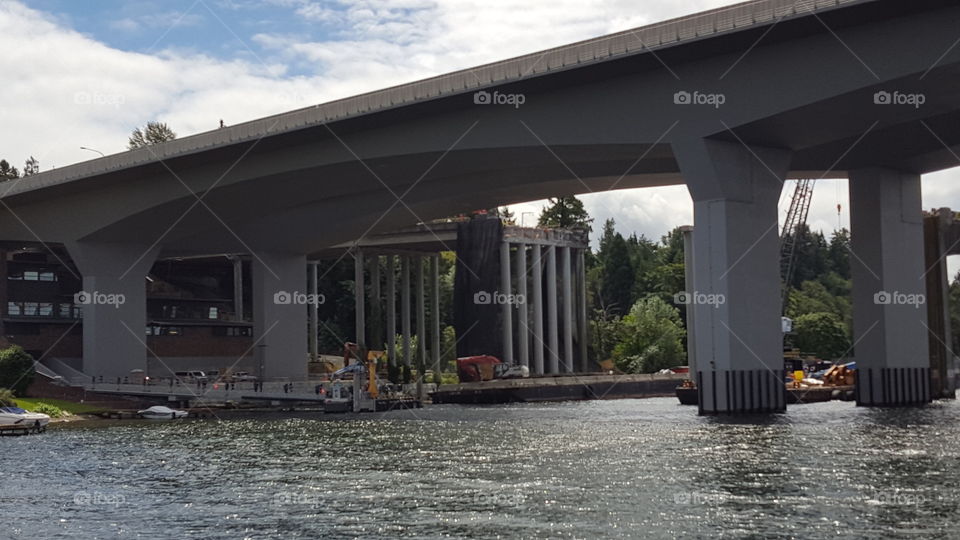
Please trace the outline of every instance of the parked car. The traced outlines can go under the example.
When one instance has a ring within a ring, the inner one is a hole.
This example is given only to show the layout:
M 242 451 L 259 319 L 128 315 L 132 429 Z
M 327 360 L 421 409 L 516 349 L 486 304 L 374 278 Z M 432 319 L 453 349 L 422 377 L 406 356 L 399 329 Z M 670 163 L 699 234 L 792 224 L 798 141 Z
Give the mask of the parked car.
M 176 378 L 183 382 L 204 382 L 208 381 L 208 376 L 202 371 L 179 371 L 175 373 Z
M 248 372 L 244 371 L 237 371 L 231 377 L 232 382 L 251 382 L 257 380 L 256 376 L 253 375 Z

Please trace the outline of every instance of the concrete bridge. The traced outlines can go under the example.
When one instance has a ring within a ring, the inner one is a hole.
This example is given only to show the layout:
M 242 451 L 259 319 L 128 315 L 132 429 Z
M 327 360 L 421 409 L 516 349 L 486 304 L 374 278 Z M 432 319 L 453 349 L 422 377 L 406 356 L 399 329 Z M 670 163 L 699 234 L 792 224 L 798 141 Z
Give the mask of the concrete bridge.
M 929 402 L 928 367 L 926 313 L 898 300 L 923 291 L 920 175 L 958 165 L 960 138 L 960 45 L 960 3 L 940 0 L 761 0 L 708 12 L 242 124 L 39 174 L 3 188 L 0 239 L 65 245 L 83 277 L 84 290 L 125 295 L 124 304 L 84 306 L 84 371 L 109 375 L 144 366 L 145 274 L 156 257 L 218 253 L 251 253 L 253 260 L 255 335 L 258 355 L 271 376 L 304 378 L 306 307 L 273 302 L 276 291 L 304 291 L 308 256 L 325 248 L 376 232 L 473 209 L 567 194 L 686 183 L 695 203 L 694 284 L 697 293 L 723 295 L 725 304 L 694 306 L 698 378 L 702 413 L 783 411 L 778 265 L 777 256 L 777 203 L 785 179 L 795 177 L 849 177 L 851 202 L 854 333 L 862 392 L 873 406 Z

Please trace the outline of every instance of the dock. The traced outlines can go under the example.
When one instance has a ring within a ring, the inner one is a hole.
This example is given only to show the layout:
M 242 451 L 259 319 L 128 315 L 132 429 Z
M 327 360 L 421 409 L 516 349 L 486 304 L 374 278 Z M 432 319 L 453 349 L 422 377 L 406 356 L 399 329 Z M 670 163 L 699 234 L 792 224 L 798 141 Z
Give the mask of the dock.
M 592 373 L 496 380 L 444 385 L 429 394 L 434 404 L 497 404 L 501 403 L 640 398 L 673 396 L 677 385 L 687 375 L 673 374 L 668 375 L 654 374 L 602 374 Z

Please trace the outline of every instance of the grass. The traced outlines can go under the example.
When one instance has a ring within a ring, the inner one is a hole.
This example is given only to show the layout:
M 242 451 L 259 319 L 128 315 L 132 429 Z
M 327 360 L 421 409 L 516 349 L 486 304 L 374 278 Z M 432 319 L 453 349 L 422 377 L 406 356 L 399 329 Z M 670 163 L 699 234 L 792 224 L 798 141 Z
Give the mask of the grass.
M 100 412 L 103 408 L 80 403 L 57 399 L 47 398 L 15 398 L 17 406 L 32 412 L 40 403 L 51 405 L 71 414 L 84 414 Z

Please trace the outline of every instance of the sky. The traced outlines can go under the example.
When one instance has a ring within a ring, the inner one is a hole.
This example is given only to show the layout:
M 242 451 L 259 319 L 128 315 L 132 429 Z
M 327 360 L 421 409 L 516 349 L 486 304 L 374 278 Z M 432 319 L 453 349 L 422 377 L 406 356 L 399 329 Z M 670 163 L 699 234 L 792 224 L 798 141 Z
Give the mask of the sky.
M 167 122 L 181 137 L 214 129 L 221 119 L 228 125 L 660 21 L 734 3 L 722 0 L 525 0 L 176 0 L 152 1 L 0 0 L 0 70 L 6 74 L 0 92 L 0 156 L 20 168 L 29 156 L 37 157 L 42 171 L 98 157 L 92 149 L 108 154 L 124 151 L 129 132 L 151 120 Z M 656 240 L 677 225 L 692 224 L 692 203 L 684 185 L 582 195 L 597 232 L 607 218 L 615 218 L 620 233 L 641 235 Z M 846 180 L 818 180 L 808 222 L 829 237 L 838 226 L 849 227 Z M 954 169 L 923 177 L 923 207 L 960 207 L 960 170 Z M 545 203 L 536 201 L 512 207 L 520 223 L 531 226 Z M 786 211 L 793 186 L 789 181 L 781 199 L 781 220 Z

